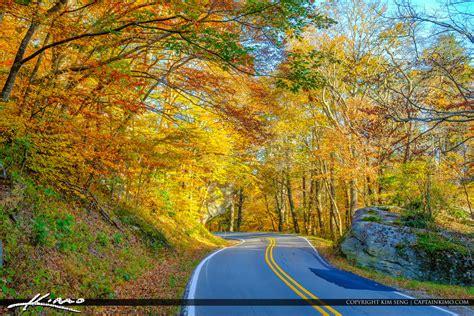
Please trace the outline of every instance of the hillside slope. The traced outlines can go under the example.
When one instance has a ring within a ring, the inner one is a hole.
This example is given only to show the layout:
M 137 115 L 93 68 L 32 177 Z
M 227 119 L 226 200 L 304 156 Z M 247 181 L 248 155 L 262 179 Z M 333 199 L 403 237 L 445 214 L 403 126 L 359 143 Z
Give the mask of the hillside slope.
M 102 298 L 130 297 L 139 298 L 147 294 L 141 289 L 153 286 L 162 290 L 160 296 L 166 298 L 175 298 L 179 297 L 194 266 L 203 255 L 223 242 L 211 235 L 199 225 L 179 216 L 158 216 L 153 219 L 135 209 L 121 205 L 98 211 L 76 199 L 63 197 L 51 189 L 37 185 L 24 179 L 15 179 L 11 185 L 3 187 L 0 202 L 0 239 L 3 245 L 3 265 L 0 271 L 2 291 L 1 298 L 23 298 L 32 297 L 38 293 L 51 293 L 52 296 Z M 153 284 L 142 282 L 141 287 L 134 286 L 134 280 L 140 279 L 146 273 Z M 151 290 L 149 294 L 157 294 Z

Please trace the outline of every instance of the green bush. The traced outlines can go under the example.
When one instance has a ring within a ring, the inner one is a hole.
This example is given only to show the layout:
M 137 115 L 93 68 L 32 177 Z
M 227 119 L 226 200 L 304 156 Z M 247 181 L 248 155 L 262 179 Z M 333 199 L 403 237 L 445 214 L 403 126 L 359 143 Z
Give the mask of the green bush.
M 66 215 L 62 217 L 54 219 L 51 215 L 44 215 L 44 214 L 35 218 L 32 229 L 33 240 L 33 244 L 39 246 L 56 246 L 59 250 L 63 252 L 76 251 L 78 247 L 74 240 L 74 217 L 71 215 Z
M 96 239 L 99 245 L 103 247 L 107 247 L 109 244 L 109 240 L 106 234 L 102 232 L 99 232 L 97 235 Z
M 361 219 L 364 221 L 375 222 L 379 223 L 381 222 L 381 218 L 379 216 L 373 215 L 367 215 L 369 216 L 365 216 Z
M 123 238 L 122 234 L 118 233 L 114 233 L 113 237 L 112 240 L 113 238 L 113 243 L 116 245 L 120 245 L 122 243 L 123 239 Z
M 56 219 L 55 224 L 56 230 L 55 234 L 58 239 L 69 236 L 73 233 L 74 218 L 73 216 L 68 214 L 63 218 Z
M 119 276 L 119 278 L 125 281 L 129 281 L 133 278 L 132 274 L 128 271 L 122 268 L 118 268 L 116 269 L 115 269 L 114 273 Z
M 418 233 L 417 236 L 418 237 L 417 242 L 415 246 L 423 250 L 432 255 L 437 255 L 443 252 L 457 252 L 461 254 L 465 255 L 469 254 L 469 249 L 463 245 L 459 243 L 451 241 L 444 237 L 435 233 Z
M 11 269 L 4 267 L 0 267 L 0 287 L 1 291 L 0 298 L 5 298 L 9 296 L 11 297 L 15 297 L 16 293 L 15 289 L 9 286 L 13 286 L 15 285 L 11 284 L 15 275 L 15 272 Z
M 401 215 L 401 224 L 405 226 L 417 228 L 429 228 L 433 226 L 434 224 L 434 220 L 431 214 L 421 211 L 407 211 Z
M 35 245 L 44 246 L 48 245 L 49 243 L 50 232 L 47 221 L 44 217 L 37 217 L 34 222 L 33 227 L 33 241 Z
M 468 219 L 469 217 L 469 215 L 467 211 L 459 207 L 450 207 L 452 208 L 448 208 L 448 213 L 458 219 Z
M 423 203 L 419 197 L 418 197 L 415 199 L 411 200 L 404 204 L 404 208 L 412 212 L 417 213 L 421 213 L 423 212 L 425 208 Z

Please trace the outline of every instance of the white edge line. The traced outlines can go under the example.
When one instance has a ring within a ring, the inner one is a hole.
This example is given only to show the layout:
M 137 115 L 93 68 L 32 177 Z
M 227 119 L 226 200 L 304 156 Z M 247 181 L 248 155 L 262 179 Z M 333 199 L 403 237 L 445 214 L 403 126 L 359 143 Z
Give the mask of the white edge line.
M 459 316 L 458 314 L 452 312 L 445 309 L 441 308 L 437 306 L 428 306 L 442 311 L 452 315 Z M 392 292 L 399 295 L 407 298 L 414 299 L 416 298 L 411 296 L 410 296 L 400 292 L 396 291 Z
M 317 250 L 306 237 L 300 236 L 298 237 L 302 238 L 308 242 L 308 243 L 313 249 L 317 255 L 321 260 L 326 266 L 326 267 L 331 268 L 331 267 L 324 258 L 322 258 Z M 460 316 L 457 314 L 452 312 L 445 309 L 441 308 L 437 306 L 428 306 L 439 310 L 455 316 Z M 415 298 L 397 291 L 392 292 L 394 293 L 411 299 L 415 299 Z
M 301 236 L 297 236 L 304 239 L 311 247 L 315 252 L 317 256 L 321 261 L 327 268 L 332 268 L 332 266 L 323 258 L 322 258 L 317 250 L 306 237 Z
M 202 260 L 196 268 L 191 278 L 190 285 L 187 297 L 189 299 L 194 299 L 194 296 L 196 291 L 198 278 L 201 270 L 205 263 L 209 261 L 213 256 L 224 250 L 242 245 L 245 241 L 246 240 L 235 238 L 234 239 L 240 240 L 240 244 L 234 245 L 217 250 L 210 254 Z M 184 314 L 188 316 L 194 316 L 195 314 L 195 307 L 196 306 L 192 305 L 187 307 L 185 312 Z

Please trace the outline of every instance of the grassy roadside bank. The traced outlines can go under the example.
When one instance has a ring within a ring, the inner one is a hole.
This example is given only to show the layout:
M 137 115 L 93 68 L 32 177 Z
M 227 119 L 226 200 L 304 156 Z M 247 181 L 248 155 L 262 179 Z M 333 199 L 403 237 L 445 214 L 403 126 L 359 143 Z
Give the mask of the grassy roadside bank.
M 318 250 L 323 257 L 334 266 L 342 270 L 348 271 L 358 275 L 381 283 L 390 286 L 403 290 L 414 296 L 419 297 L 428 296 L 442 298 L 465 298 L 474 299 L 474 287 L 467 287 L 452 285 L 440 284 L 432 282 L 412 280 L 404 278 L 390 276 L 368 269 L 356 266 L 338 254 L 332 241 L 312 236 L 305 236 Z
M 10 189 L 0 191 L 0 239 L 3 245 L 3 265 L 0 269 L 0 298 L 30 299 L 37 294 L 51 293 L 50 298 L 180 298 L 194 268 L 204 256 L 215 249 L 228 243 L 214 236 L 190 218 L 189 214 L 153 214 L 148 210 L 125 205 L 116 205 L 107 208 L 108 220 L 79 201 L 65 197 L 48 188 L 26 181 L 18 181 Z M 63 314 L 50 309 L 42 309 L 41 315 Z M 98 308 L 87 308 L 86 314 L 98 314 Z M 28 314 L 37 315 L 41 310 L 29 308 Z M 158 314 L 171 313 L 171 309 L 157 309 Z M 0 308 L 0 315 L 13 312 Z
M 199 245 L 191 250 L 173 254 L 160 261 L 156 266 L 133 281 L 122 284 L 115 289 L 116 298 L 140 298 L 144 299 L 149 298 L 180 299 L 183 295 L 187 284 L 195 268 L 204 257 L 217 248 L 216 246 L 206 245 Z M 86 309 L 86 313 L 96 314 L 96 313 L 112 315 L 120 314 L 125 315 L 176 315 L 179 311 L 179 307 L 175 306 L 154 306 L 132 307 L 123 306 L 125 307 L 106 307 L 102 308 Z

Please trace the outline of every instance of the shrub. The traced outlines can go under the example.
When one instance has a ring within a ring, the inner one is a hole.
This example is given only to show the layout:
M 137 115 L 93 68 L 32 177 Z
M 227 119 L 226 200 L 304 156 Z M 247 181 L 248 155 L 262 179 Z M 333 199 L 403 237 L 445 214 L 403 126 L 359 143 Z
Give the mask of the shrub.
M 457 252 L 465 255 L 469 254 L 469 249 L 462 244 L 451 241 L 444 237 L 435 233 L 418 233 L 417 236 L 418 237 L 417 242 L 415 246 L 423 250 L 432 255 L 436 255 L 442 252 L 448 251 L 449 252 Z
M 113 242 L 116 246 L 117 245 L 121 244 L 123 240 L 123 238 L 122 234 L 118 233 L 114 233 L 113 238 L 112 236 Z
M 130 281 L 132 278 L 133 277 L 130 272 L 122 268 L 118 268 L 114 270 L 115 274 L 119 276 L 119 278 L 125 281 Z
M 55 237 L 59 239 L 70 236 L 72 234 L 73 230 L 74 221 L 74 217 L 70 215 L 67 215 L 63 218 L 56 219 L 55 224 L 56 229 L 55 236 Z
M 47 220 L 43 217 L 37 217 L 34 222 L 33 227 L 33 241 L 35 245 L 45 246 L 50 243 L 49 242 L 49 237 L 50 235 Z
M 405 226 L 417 228 L 428 228 L 433 226 L 434 222 L 434 221 L 433 217 L 429 213 L 421 211 L 408 211 L 401 215 L 401 223 Z
M 420 213 L 424 211 L 424 205 L 422 201 L 418 198 L 417 199 L 411 200 L 404 205 L 404 208 L 408 210 L 413 212 Z
M 109 244 L 109 240 L 105 233 L 101 232 L 100 231 L 97 235 L 96 239 L 99 245 L 103 247 L 107 247 Z
M 381 222 L 381 218 L 379 216 L 373 215 L 367 215 L 369 216 L 365 216 L 361 219 L 364 221 L 375 222 L 379 223 Z
M 450 207 L 452 208 L 448 208 L 448 214 L 458 219 L 465 219 L 469 218 L 469 215 L 467 211 L 459 207 Z

